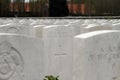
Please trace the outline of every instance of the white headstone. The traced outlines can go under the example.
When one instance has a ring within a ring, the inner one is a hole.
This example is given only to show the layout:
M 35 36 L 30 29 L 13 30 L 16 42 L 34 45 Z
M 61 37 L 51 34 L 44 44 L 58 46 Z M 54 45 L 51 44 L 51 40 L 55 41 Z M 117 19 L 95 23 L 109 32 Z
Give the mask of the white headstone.
M 113 24 L 113 30 L 120 30 L 120 23 L 115 23 L 117 24 Z
M 41 39 L 37 40 L 39 39 L 34 39 L 29 37 L 14 35 L 2 33 L 0 33 L 0 80 L 43 80 L 44 70 L 43 65 L 44 67 L 43 62 L 43 56 L 44 58 L 43 51 L 43 41 Z
M 74 27 L 72 28 L 74 28 L 75 35 L 77 35 L 81 33 L 81 27 L 84 27 L 82 25 L 84 22 L 84 20 L 76 20 L 71 22 L 67 25 Z
M 81 33 L 92 32 L 92 31 L 105 30 L 112 30 L 112 23 L 111 25 L 103 24 L 99 24 L 93 23 L 95 24 L 89 24 L 88 26 L 84 27 L 81 29 Z
M 73 40 L 74 32 L 73 27 L 60 25 L 52 25 L 54 26 L 50 26 L 44 27 L 43 32 L 44 45 L 45 49 L 44 49 L 46 65 L 45 66 L 46 74 L 50 75 L 54 75 L 59 76 L 59 79 L 64 80 L 71 80 L 72 78 L 72 60 L 73 44 Z
M 54 24 L 52 25 L 66 25 L 70 23 L 70 20 L 62 19 L 55 19 L 57 20 L 53 22 Z
M 53 20 L 49 20 L 48 18 L 48 20 L 46 19 L 40 20 L 42 19 L 38 20 L 34 20 L 34 21 L 30 23 L 30 26 L 43 25 L 53 25 L 54 21 Z
M 17 23 L 10 23 L 8 24 L 0 25 L 0 33 L 12 33 L 16 34 L 25 35 L 31 36 L 31 27 L 27 26 Z
M 34 37 L 38 38 L 42 38 L 43 36 L 43 28 L 47 26 L 45 25 L 36 25 L 35 27 L 34 25 L 32 31 L 34 31 L 30 33 L 32 33 Z
M 120 80 L 120 33 L 119 31 L 109 30 L 105 30 L 101 31 L 96 31 L 83 34 L 75 36 L 74 41 L 74 46 L 73 63 L 73 80 Z

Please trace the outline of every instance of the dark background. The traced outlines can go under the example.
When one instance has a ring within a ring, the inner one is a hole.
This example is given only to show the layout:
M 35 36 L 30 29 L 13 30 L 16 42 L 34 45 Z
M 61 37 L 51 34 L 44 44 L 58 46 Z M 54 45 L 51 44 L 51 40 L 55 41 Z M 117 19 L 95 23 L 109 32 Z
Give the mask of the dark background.
M 30 0 L 30 1 L 26 3 L 25 0 L 14 0 L 14 2 L 11 2 L 11 0 L 0 0 L 0 17 L 15 17 L 13 16 L 22 17 L 57 17 L 74 16 L 120 16 L 120 10 L 119 6 L 120 4 L 120 0 L 67 0 L 69 1 L 63 0 L 49 0 L 51 1 L 45 0 Z

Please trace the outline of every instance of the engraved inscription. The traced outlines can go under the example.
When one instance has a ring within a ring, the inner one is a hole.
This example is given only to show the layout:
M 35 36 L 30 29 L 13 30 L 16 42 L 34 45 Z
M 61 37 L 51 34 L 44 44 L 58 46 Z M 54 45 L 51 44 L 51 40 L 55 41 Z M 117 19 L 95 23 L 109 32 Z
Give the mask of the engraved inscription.
M 109 46 L 104 49 L 105 48 L 100 48 L 100 51 L 102 51 L 96 54 L 91 54 L 87 57 L 89 57 L 88 60 L 94 60 L 92 61 L 97 60 L 105 60 L 105 59 L 109 61 L 116 59 L 120 59 L 120 57 L 119 46 L 113 45 L 114 46 L 109 45 Z
M 103 70 L 104 72 L 104 70 L 106 71 L 105 74 L 110 75 L 110 76 L 106 77 L 110 79 L 108 80 L 120 80 L 120 43 L 116 41 L 116 43 L 111 41 L 109 42 L 110 41 L 106 42 L 106 46 L 105 44 L 101 46 L 96 45 L 97 47 L 96 46 L 96 51 L 92 49 L 91 51 L 91 49 L 87 51 L 86 50 L 88 62 L 90 65 L 90 66 L 94 67 L 92 66 L 96 67 L 97 70 L 101 70 L 100 72 L 99 72 L 101 76 L 103 76 L 104 80 L 105 79 L 107 78 L 102 75 L 104 74 Z M 97 72 L 96 70 L 96 75 L 97 73 Z
M 102 60 L 106 59 L 110 61 L 113 59 L 120 59 L 120 53 L 107 54 L 109 53 L 104 54 L 100 53 L 102 54 L 93 54 L 89 55 L 89 59 L 87 60 L 94 60 L 92 61 L 97 60 Z

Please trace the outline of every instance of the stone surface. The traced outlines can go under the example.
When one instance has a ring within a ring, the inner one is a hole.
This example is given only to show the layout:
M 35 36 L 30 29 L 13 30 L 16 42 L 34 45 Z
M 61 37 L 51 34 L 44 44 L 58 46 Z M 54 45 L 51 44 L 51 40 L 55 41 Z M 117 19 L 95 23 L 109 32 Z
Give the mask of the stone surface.
M 120 30 L 120 23 L 116 23 L 114 24 L 113 25 L 113 30 Z
M 32 28 L 28 26 L 17 23 L 7 23 L 9 24 L 0 25 L 0 33 L 12 33 L 22 35 L 32 36 L 32 32 L 31 34 L 33 28 Z
M 65 20 L 67 19 L 60 20 L 58 19 L 52 23 L 55 23 L 52 25 L 66 25 L 70 23 L 72 21 L 70 20 Z
M 53 20 L 49 20 L 45 19 L 47 20 L 35 20 L 31 22 L 33 23 L 30 23 L 30 26 L 43 25 L 47 25 L 45 26 L 49 25 L 47 26 L 53 25 L 55 21 Z
M 78 35 L 74 37 L 74 46 L 73 63 L 73 80 L 120 80 L 120 33 L 119 31 L 111 30 L 105 30 L 101 31 L 96 31 L 79 35 Z
M 72 76 L 74 80 L 120 80 L 119 76 L 120 76 L 119 70 L 120 66 L 119 67 L 120 62 L 119 57 L 119 46 L 120 42 L 119 35 L 117 32 L 113 31 L 101 31 L 103 30 L 112 29 L 119 30 L 119 24 L 120 20 L 88 19 L 49 19 L 29 18 L 25 18 L 27 19 L 21 18 L 22 19 L 16 18 L 3 18 L 5 19 L 0 19 L 0 53 L 2 53 L 0 56 L 0 80 L 43 80 L 42 76 L 44 72 L 45 72 L 44 76 L 49 75 L 59 76 L 59 80 L 72 80 Z M 9 45 L 11 45 L 15 48 L 12 55 L 11 54 L 7 55 L 1 55 L 8 49 L 9 51 Z M 75 36 L 75 44 L 73 48 L 73 37 L 78 34 L 82 34 L 79 36 Z M 35 39 L 26 37 L 21 35 L 31 36 L 37 38 Z M 10 34 L 4 35 L 1 33 L 12 33 L 13 35 Z M 18 65 L 15 71 L 14 66 Z M 11 62 L 7 64 L 6 61 L 7 61 Z M 45 41 L 41 42 L 41 37 L 43 41 L 44 40 Z M 22 64 L 23 68 L 19 65 Z M 74 72 L 72 74 L 72 68 Z M 93 31 L 97 31 L 98 32 L 93 32 Z M 86 32 L 90 32 L 91 33 L 86 33 Z M 40 38 L 40 40 L 36 39 L 39 38 Z M 43 63 L 44 65 L 44 70 L 43 67 Z M 19 37 L 18 35 L 14 34 L 19 34 Z M 73 49 L 75 50 L 73 53 Z M 39 53 L 41 54 L 37 54 L 37 52 Z M 12 60 L 10 57 L 12 56 Z M 10 68 L 9 65 L 7 65 L 10 64 Z M 19 76 L 17 74 L 18 72 Z M 7 47 L 5 46 L 8 45 Z
M 36 39 L 28 37 L 16 35 L 14 34 L 15 35 L 4 33 L 0 33 L 0 80 L 43 80 L 44 71 L 43 58 L 44 57 L 43 52 L 43 43 L 41 39 Z
M 84 20 L 75 20 L 71 22 L 67 25 L 73 27 L 75 35 L 77 35 L 81 33 L 81 29 L 82 25 L 84 22 Z
M 45 25 L 35 25 L 37 26 L 33 26 L 32 32 L 30 33 L 32 33 L 34 37 L 39 38 L 43 38 L 43 28 L 47 26 Z
M 112 24 L 99 24 L 93 23 L 95 24 L 90 24 L 85 27 L 84 26 L 81 30 L 81 33 L 92 32 L 93 31 L 106 30 L 112 30 Z
M 45 53 L 45 62 L 46 60 L 45 64 L 46 62 L 45 66 L 45 70 L 46 74 L 49 74 L 59 76 L 59 79 L 62 80 L 71 80 L 72 78 L 72 61 L 73 45 L 73 38 L 74 34 L 73 31 L 74 33 L 73 27 L 60 25 L 52 25 L 54 26 L 50 26 L 44 27 L 43 32 L 44 46 L 45 44 L 44 48 L 45 47 L 44 51 Z

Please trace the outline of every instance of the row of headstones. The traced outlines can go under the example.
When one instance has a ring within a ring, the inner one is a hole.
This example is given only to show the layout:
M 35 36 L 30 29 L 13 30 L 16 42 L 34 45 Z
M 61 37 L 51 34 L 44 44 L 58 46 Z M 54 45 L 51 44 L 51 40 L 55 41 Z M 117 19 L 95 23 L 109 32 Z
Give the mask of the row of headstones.
M 119 30 L 119 20 L 86 20 L 46 20 L 46 21 L 37 19 L 39 20 L 34 21 L 34 19 L 24 20 L 23 18 L 22 20 L 16 19 L 11 19 L 13 20 L 8 20 L 7 24 L 3 23 L 0 27 L 0 40 L 1 62 L 3 61 L 0 68 L 0 78 L 3 80 L 3 79 L 18 80 L 41 80 L 43 79 L 45 75 L 52 75 L 59 76 L 60 80 L 114 80 L 119 80 L 120 73 L 119 68 L 120 70 L 119 60 L 120 40 L 119 31 L 112 30 L 118 28 Z M 102 23 L 98 25 L 97 26 L 98 23 Z
M 120 28 L 119 26 L 120 24 L 119 22 L 120 20 L 106 20 L 102 19 L 104 20 L 95 19 L 97 20 L 93 19 L 89 19 L 77 20 L 73 19 L 69 20 L 71 19 L 64 20 L 66 19 L 61 20 L 57 19 L 44 19 L 46 20 L 40 19 L 20 19 L 14 18 L 16 19 L 12 18 L 14 19 L 0 19 L 0 32 L 13 33 L 15 33 L 24 35 L 28 35 L 34 37 L 40 36 L 42 36 L 38 34 L 39 31 L 35 31 L 39 29 L 38 28 L 49 26 L 54 25 L 59 25 L 74 26 L 74 30 L 75 34 L 76 35 L 88 32 L 100 30 L 119 30 Z M 36 35 L 37 33 L 37 36 Z

